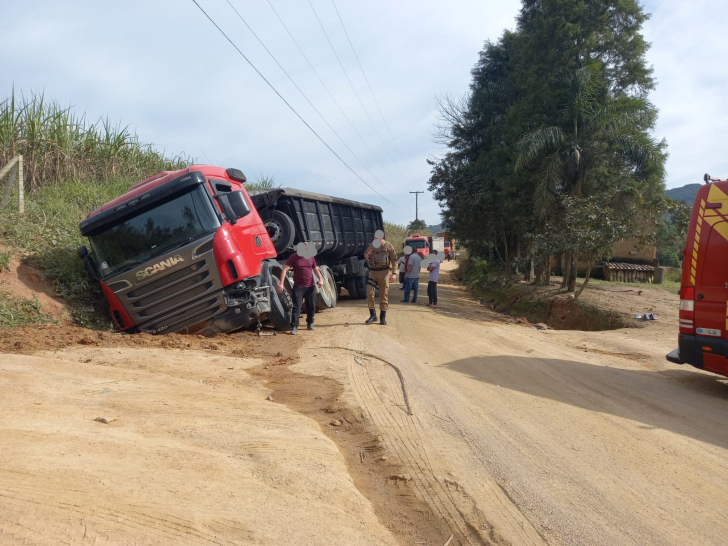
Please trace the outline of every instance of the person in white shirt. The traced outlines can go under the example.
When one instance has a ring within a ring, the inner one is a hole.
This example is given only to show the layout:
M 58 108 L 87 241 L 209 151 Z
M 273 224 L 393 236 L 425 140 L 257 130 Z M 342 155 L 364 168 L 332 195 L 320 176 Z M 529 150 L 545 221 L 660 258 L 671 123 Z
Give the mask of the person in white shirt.
M 439 280 L 440 264 L 440 260 L 435 260 L 430 262 L 427 268 L 429 274 L 427 292 L 429 300 L 428 306 L 435 307 L 437 306 L 437 285 Z M 431 253 L 437 256 L 438 252 L 437 250 L 432 250 Z
M 405 275 L 406 269 L 406 258 L 403 254 L 398 261 L 399 281 L 401 284 L 400 290 L 404 290 Z

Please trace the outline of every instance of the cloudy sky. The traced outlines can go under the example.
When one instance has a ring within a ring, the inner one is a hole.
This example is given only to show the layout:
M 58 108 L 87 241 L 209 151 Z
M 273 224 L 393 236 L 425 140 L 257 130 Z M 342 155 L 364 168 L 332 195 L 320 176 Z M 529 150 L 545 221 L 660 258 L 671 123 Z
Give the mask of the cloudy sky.
M 519 0 L 367 0 L 196 0 L 290 105 L 368 186 L 339 161 L 240 55 L 191 0 L 63 0 L 0 0 L 4 28 L 0 36 L 0 98 L 16 91 L 43 91 L 46 97 L 74 107 L 92 120 L 103 116 L 129 126 L 145 141 L 170 154 L 186 154 L 200 162 L 239 167 L 251 180 L 270 175 L 279 184 L 375 203 L 383 207 L 387 221 L 405 224 L 414 218 L 414 196 L 409 191 L 426 190 L 429 170 L 426 160 L 444 152 L 432 139 L 436 96 L 466 93 L 472 68 L 485 40 L 497 40 L 505 28 L 514 28 Z M 721 129 L 728 125 L 728 44 L 718 23 L 728 18 L 728 2 L 701 0 L 649 0 L 644 7 L 653 16 L 643 31 L 652 48 L 647 56 L 659 85 L 651 97 L 662 113 L 654 134 L 669 141 L 668 188 L 701 181 L 702 174 L 728 176 L 728 155 Z M 439 223 L 439 208 L 429 194 L 420 195 L 420 216 L 430 224 Z M 345 27 L 362 67 L 361 71 L 345 33 Z M 265 48 L 289 74 L 289 79 Z

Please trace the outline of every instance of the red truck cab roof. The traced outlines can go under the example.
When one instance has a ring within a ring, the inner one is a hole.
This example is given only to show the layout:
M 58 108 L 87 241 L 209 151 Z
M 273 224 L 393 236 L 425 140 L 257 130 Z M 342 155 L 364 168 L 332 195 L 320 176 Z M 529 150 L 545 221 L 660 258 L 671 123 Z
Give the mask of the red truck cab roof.
M 89 213 L 87 218 L 90 218 L 102 212 L 116 207 L 172 180 L 194 171 L 200 171 L 206 178 L 215 177 L 225 180 L 229 178 L 227 171 L 232 170 L 221 167 L 205 165 L 192 165 L 190 167 L 176 171 L 164 171 L 133 185 L 126 193 L 94 210 Z

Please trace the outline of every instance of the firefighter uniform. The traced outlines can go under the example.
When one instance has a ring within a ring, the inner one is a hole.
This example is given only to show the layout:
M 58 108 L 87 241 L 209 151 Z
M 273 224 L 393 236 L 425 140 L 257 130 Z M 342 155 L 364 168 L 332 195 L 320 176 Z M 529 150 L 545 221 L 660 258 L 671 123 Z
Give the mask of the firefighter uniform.
M 383 241 L 381 246 L 377 248 L 370 244 L 365 252 L 365 256 L 371 252 L 371 254 L 368 259 L 369 267 L 369 278 L 367 284 L 367 299 L 370 312 L 370 317 L 366 322 L 369 324 L 376 321 L 375 298 L 375 292 L 378 287 L 380 294 L 380 320 L 382 324 L 386 324 L 386 312 L 388 308 L 388 296 L 390 281 L 390 277 L 397 266 L 397 256 L 394 247 L 388 241 Z

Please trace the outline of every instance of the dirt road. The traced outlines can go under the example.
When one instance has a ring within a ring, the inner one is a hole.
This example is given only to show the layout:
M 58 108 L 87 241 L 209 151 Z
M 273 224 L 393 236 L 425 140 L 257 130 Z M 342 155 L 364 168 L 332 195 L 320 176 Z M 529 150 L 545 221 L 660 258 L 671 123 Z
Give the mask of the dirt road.
M 658 305 L 659 321 L 642 328 L 597 332 L 539 330 L 499 315 L 467 299 L 462 288 L 442 283 L 438 310 L 419 304 L 391 303 L 388 326 L 364 325 L 366 304 L 342 300 L 337 308 L 317 315 L 317 330 L 299 335 L 257 338 L 246 332 L 209 340 L 176 336 L 119 336 L 60 325 L 3 331 L 0 347 L 0 544 L 443 544 L 453 535 L 451 544 L 723 544 L 726 538 L 725 506 L 728 502 L 728 386 L 719 376 L 668 364 L 663 357 L 675 344 L 676 297 L 659 292 L 645 300 L 624 292 L 623 306 Z
M 668 306 L 663 304 L 661 320 L 641 329 L 623 329 L 606 332 L 543 331 L 510 322 L 467 299 L 459 286 L 440 286 L 440 309 L 401 303 L 392 304 L 387 326 L 361 324 L 367 313 L 361 304 L 345 303 L 334 313 L 321 314 L 317 334 L 305 337 L 300 363 L 291 369 L 310 374 L 334 375 L 345 387 L 350 405 L 358 407 L 380 432 L 385 449 L 402 463 L 410 487 L 448 526 L 463 544 L 724 544 L 728 526 L 723 517 L 728 499 L 728 387 L 721 377 L 667 363 L 663 355 L 675 345 L 675 321 Z M 404 380 L 412 415 L 408 414 L 398 373 L 389 363 L 397 366 Z

